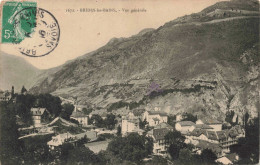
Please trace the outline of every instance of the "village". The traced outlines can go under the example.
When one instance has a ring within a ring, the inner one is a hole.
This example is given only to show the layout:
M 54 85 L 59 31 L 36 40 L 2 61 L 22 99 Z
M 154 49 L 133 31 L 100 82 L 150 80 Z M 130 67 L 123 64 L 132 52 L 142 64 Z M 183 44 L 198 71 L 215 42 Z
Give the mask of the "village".
M 238 154 L 231 152 L 230 147 L 238 143 L 239 139 L 245 137 L 244 123 L 237 123 L 231 126 L 231 124 L 213 119 L 210 116 L 202 119 L 187 113 L 180 113 L 173 116 L 156 109 L 136 109 L 130 110 L 127 106 L 124 114 L 119 114 L 115 111 L 110 112 L 94 110 L 88 114 L 84 113 L 83 106 L 72 105 L 74 108 L 72 113 L 67 120 L 59 116 L 50 121 L 51 116 L 49 110 L 45 107 L 32 107 L 30 110 L 32 117 L 33 124 L 28 127 L 23 127 L 18 129 L 20 135 L 19 139 L 26 139 L 31 137 L 48 135 L 52 139 L 46 142 L 50 152 L 55 155 L 56 153 L 60 151 L 61 146 L 68 143 L 77 146 L 82 144 L 96 154 L 107 149 L 108 145 L 115 137 L 119 136 L 126 137 L 131 134 L 136 133 L 141 136 L 150 137 L 153 141 L 153 146 L 152 155 L 156 155 L 164 157 L 169 157 L 168 149 L 169 150 L 170 143 L 166 136 L 169 132 L 178 131 L 185 139 L 184 143 L 193 146 L 192 150 L 192 154 L 200 155 L 206 149 L 211 150 L 218 158 L 214 161 L 219 164 L 235 164 L 239 159 Z M 15 101 L 8 92 L 1 92 L 1 101 Z M 106 123 L 100 124 L 100 121 L 109 120 L 113 120 L 109 128 Z M 68 104 L 68 99 L 66 101 L 61 104 Z M 17 121 L 19 121 L 19 116 L 17 116 Z

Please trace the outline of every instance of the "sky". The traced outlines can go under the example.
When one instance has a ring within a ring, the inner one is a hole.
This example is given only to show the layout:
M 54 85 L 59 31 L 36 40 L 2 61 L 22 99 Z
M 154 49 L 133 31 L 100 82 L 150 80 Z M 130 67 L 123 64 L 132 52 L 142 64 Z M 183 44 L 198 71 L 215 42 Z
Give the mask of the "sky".
M 2 43 L 0 48 L 3 52 L 21 57 L 23 58 L 34 66 L 40 69 L 47 69 L 61 65 L 67 61 L 86 54 L 89 52 L 93 51 L 104 45 L 112 38 L 129 37 L 138 33 L 143 29 L 148 28 L 157 28 L 178 17 L 198 12 L 209 6 L 221 0 L 166 0 L 162 1 L 156 0 L 95 0 L 46 0 L 37 0 L 37 6 L 46 10 L 53 14 L 53 15 L 58 21 L 60 28 L 60 37 L 58 45 L 50 54 L 42 57 L 29 57 L 22 54 L 15 48 L 13 44 Z M 118 12 L 79 12 L 80 8 L 97 9 L 114 9 Z M 131 13 L 131 9 L 143 9 L 147 12 L 137 12 Z M 66 12 L 67 9 L 74 9 L 75 12 Z M 123 9 L 129 9 L 129 12 L 124 12 Z

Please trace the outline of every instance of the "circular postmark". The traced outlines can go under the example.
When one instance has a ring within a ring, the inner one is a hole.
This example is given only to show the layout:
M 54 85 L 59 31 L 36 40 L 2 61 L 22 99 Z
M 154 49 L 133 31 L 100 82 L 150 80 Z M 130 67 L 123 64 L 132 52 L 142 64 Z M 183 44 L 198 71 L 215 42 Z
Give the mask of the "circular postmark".
M 34 57 L 39 57 L 47 55 L 53 51 L 57 46 L 59 42 L 60 34 L 60 30 L 58 22 L 54 16 L 48 11 L 41 8 L 32 7 L 28 7 L 23 9 L 16 14 L 13 19 L 14 34 L 13 43 L 17 45 L 18 48 L 21 53 L 27 56 Z

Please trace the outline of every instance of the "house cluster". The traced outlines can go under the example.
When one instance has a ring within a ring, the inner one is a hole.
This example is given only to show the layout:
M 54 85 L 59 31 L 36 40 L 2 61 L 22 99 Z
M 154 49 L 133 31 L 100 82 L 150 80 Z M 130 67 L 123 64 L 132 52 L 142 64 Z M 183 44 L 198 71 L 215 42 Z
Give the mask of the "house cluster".
M 157 111 L 147 111 L 143 109 L 135 109 L 127 114 L 127 115 L 122 117 L 122 135 L 125 136 L 130 133 L 135 132 L 141 135 L 143 134 L 144 130 L 140 129 L 140 127 L 139 123 L 145 121 L 149 124 L 147 125 L 153 128 L 153 129 L 148 132 L 147 135 L 148 136 L 152 138 L 153 138 L 154 144 L 153 150 L 154 154 L 165 154 L 167 151 L 168 144 L 165 140 L 164 137 L 169 131 L 173 130 L 173 127 L 168 124 L 167 125 L 168 118 L 167 114 L 163 112 Z
M 125 136 L 130 133 L 135 132 L 141 135 L 144 131 L 139 127 L 139 122 L 147 121 L 148 125 L 153 129 L 147 132 L 147 136 L 152 137 L 154 142 L 153 153 L 159 155 L 165 155 L 169 146 L 169 145 L 165 139 L 165 136 L 169 131 L 176 130 L 186 137 L 185 143 L 192 143 L 195 147 L 194 152 L 199 154 L 205 149 L 210 149 L 220 158 L 229 154 L 231 145 L 237 144 L 239 137 L 245 137 L 245 131 L 239 124 L 229 129 L 222 130 L 222 122 L 217 120 L 208 118 L 204 119 L 198 119 L 195 123 L 191 121 L 181 121 L 182 119 L 181 115 L 176 115 L 176 120 L 175 127 L 173 127 L 167 123 L 168 117 L 166 113 L 157 111 L 134 110 L 134 111 L 128 113 L 128 115 L 122 117 L 122 135 Z
M 74 135 L 70 134 L 69 132 L 57 135 L 52 137 L 52 138 L 47 144 L 51 150 L 53 150 L 65 143 L 70 143 L 74 145 L 75 147 L 78 143 L 80 139 L 81 140 L 85 138 L 88 138 L 90 143 L 96 140 L 97 140 L 97 132 L 93 131 L 88 131 L 86 132 Z
M 191 121 L 180 121 L 175 124 L 175 129 L 181 132 L 186 138 L 186 143 L 190 143 L 194 145 L 195 147 L 195 152 L 199 154 L 200 154 L 203 149 L 210 149 L 218 156 L 216 157 L 221 157 L 225 155 L 230 152 L 230 146 L 236 144 L 237 144 L 239 138 L 244 137 L 245 137 L 245 132 L 243 128 L 239 125 L 234 126 L 230 129 L 222 130 L 222 123 L 216 120 L 207 118 L 208 119 L 200 119 L 195 122 L 197 123 L 195 123 Z

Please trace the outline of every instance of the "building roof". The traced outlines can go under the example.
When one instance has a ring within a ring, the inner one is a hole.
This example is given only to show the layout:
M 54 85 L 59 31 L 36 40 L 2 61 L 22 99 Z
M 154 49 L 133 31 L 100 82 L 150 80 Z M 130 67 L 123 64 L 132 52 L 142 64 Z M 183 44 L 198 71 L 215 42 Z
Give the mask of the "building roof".
M 208 139 L 214 140 L 218 140 L 218 137 L 215 131 L 207 131 L 207 135 Z
M 235 162 L 239 160 L 239 158 L 238 154 L 234 153 L 230 153 L 230 154 L 225 155 L 231 162 Z
M 205 119 L 198 119 L 200 120 L 205 124 L 212 125 L 217 124 L 221 124 L 223 123 L 215 119 L 207 118 L 203 118 Z
M 157 142 L 158 139 L 159 140 L 163 140 L 165 136 L 170 130 L 166 128 L 162 128 L 158 129 L 153 129 L 153 136 Z
M 196 124 L 195 126 L 196 128 L 205 129 L 213 129 L 213 128 L 205 124 Z
M 76 133 L 75 138 L 80 139 L 84 138 L 85 136 L 91 140 L 89 141 L 95 141 L 97 138 L 97 132 L 93 131 L 88 131 L 83 133 L 77 134 Z
M 164 123 L 161 123 L 155 126 L 154 128 L 157 129 L 162 128 L 173 129 L 173 127 L 167 123 L 163 122 Z
M 214 131 L 207 130 L 198 128 L 195 128 L 193 131 L 188 134 L 188 136 L 194 136 L 198 137 L 202 134 L 206 135 L 208 139 L 215 140 L 222 140 L 228 138 L 228 136 L 233 137 L 235 137 L 241 134 L 242 133 L 237 133 L 239 132 L 235 129 L 239 129 L 238 127 L 236 128 L 232 127 L 230 130 Z M 240 132 L 244 133 L 243 132 L 243 129 L 241 127 Z
M 219 144 L 215 143 L 211 143 L 206 141 L 200 140 L 199 141 L 199 142 L 196 146 L 196 147 L 202 149 L 200 150 L 209 149 L 216 153 L 220 153 L 222 152 L 222 148 Z
M 71 116 L 71 117 L 76 118 L 82 117 L 86 117 L 89 116 L 80 111 L 73 111 L 72 115 Z
M 157 117 L 152 119 L 155 121 L 160 121 Z
M 111 140 L 106 140 L 108 141 L 100 141 L 96 142 L 88 143 L 85 144 L 85 147 L 87 147 L 95 153 L 97 153 L 101 151 L 102 150 L 106 150 L 108 146 L 108 145 Z
M 167 113 L 159 111 L 147 111 L 149 115 L 154 115 L 167 116 Z
M 207 136 L 207 131 L 202 129 L 197 128 L 196 127 L 193 131 L 188 134 L 188 135 L 193 136 L 199 137 L 202 133 L 203 134 Z
M 49 113 L 46 108 L 31 108 L 32 115 L 35 116 L 39 116 L 43 115 L 43 114 L 45 111 Z
M 179 121 L 181 122 L 176 122 L 178 123 L 182 126 L 191 126 L 195 125 L 195 123 L 191 121 Z
M 233 164 L 232 161 L 230 161 L 227 157 L 223 156 L 225 157 L 218 158 L 216 161 L 216 162 L 220 162 L 222 164 L 226 165 Z
M 218 139 L 222 140 L 227 138 L 228 136 L 225 131 L 217 131 L 216 134 L 217 132 Z

